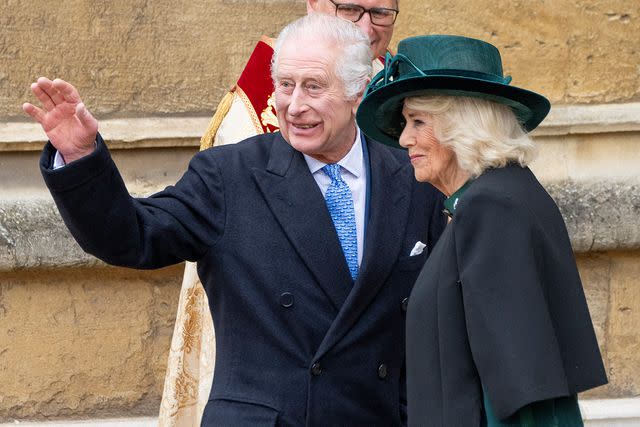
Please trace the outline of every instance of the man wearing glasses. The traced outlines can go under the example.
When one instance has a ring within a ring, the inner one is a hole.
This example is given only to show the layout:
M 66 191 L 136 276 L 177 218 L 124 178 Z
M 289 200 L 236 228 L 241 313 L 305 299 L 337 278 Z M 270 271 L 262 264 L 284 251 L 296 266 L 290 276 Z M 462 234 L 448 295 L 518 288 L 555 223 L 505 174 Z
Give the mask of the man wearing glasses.
M 398 14 L 398 0 L 359 0 L 347 1 L 325 0 L 307 0 L 308 10 L 322 13 L 333 14 L 347 20 L 354 22 L 369 38 L 371 42 L 371 48 L 375 57 L 384 57 L 393 34 L 394 24 Z
M 160 412 L 160 426 L 187 425 L 197 425 L 208 400 L 213 376 L 215 353 L 215 339 L 209 308 L 202 285 L 199 280 L 195 263 L 186 263 L 179 304 L 169 357 Z M 273 132 L 279 130 L 276 116 L 274 90 L 271 77 L 271 60 L 273 53 L 273 40 L 264 35 L 256 46 L 235 86 L 226 94 L 219 104 L 207 130 L 201 139 L 201 148 L 235 143 L 256 135 Z M 369 38 L 372 52 L 373 75 L 382 69 L 398 13 L 398 0 L 306 0 L 308 13 L 321 13 L 337 16 L 355 23 Z

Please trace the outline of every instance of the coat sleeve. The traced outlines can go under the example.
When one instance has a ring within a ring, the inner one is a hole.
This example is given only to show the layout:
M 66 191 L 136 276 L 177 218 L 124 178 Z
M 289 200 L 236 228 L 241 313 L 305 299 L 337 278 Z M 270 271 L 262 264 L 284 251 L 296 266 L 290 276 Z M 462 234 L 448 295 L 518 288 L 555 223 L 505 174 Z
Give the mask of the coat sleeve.
M 517 205 L 508 195 L 482 194 L 470 195 L 464 199 L 453 220 L 458 267 L 470 350 L 484 390 L 498 418 L 505 419 L 527 404 L 569 394 L 560 347 L 556 335 L 553 319 L 547 303 L 541 258 L 537 254 L 545 249 L 536 237 L 541 232 L 540 227 L 525 206 Z
M 193 158 L 187 171 L 177 184 L 147 198 L 135 198 L 130 196 L 102 138 L 98 134 L 96 149 L 91 155 L 71 163 L 60 169 L 51 170 L 51 159 L 55 150 L 49 142 L 43 152 L 40 164 L 41 172 L 66 225 L 83 250 L 112 265 L 140 268 L 157 268 L 188 260 L 196 260 L 212 246 L 223 233 L 225 218 L 224 189 L 221 175 L 213 156 L 207 153 L 200 153 Z

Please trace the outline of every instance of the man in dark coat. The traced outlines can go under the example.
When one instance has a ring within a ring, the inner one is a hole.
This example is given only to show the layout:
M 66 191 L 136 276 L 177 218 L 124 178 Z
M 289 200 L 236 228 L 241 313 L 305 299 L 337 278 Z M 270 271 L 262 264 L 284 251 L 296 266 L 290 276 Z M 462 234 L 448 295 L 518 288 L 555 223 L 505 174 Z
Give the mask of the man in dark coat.
M 84 250 L 111 264 L 139 268 L 156 268 L 187 260 L 196 261 L 211 307 L 217 338 L 216 370 L 210 399 L 201 423 L 214 426 L 298 425 L 319 426 L 334 425 L 401 426 L 405 413 L 404 342 L 404 315 L 406 300 L 417 274 L 444 226 L 440 194 L 432 186 L 415 182 L 406 154 L 362 137 L 353 117 L 371 68 L 369 41 L 353 24 L 333 17 L 312 14 L 287 26 L 276 43 L 273 71 L 280 133 L 260 135 L 231 146 L 209 149 L 196 155 L 179 183 L 146 199 L 130 197 L 91 116 L 73 86 L 61 80 L 40 79 L 31 86 L 43 109 L 25 103 L 24 110 L 42 125 L 50 140 L 41 156 L 41 171 L 67 226 Z M 342 178 L 330 177 L 325 165 L 337 164 Z M 336 193 L 343 195 L 340 209 L 334 209 Z M 346 245 L 348 233 L 355 239 Z

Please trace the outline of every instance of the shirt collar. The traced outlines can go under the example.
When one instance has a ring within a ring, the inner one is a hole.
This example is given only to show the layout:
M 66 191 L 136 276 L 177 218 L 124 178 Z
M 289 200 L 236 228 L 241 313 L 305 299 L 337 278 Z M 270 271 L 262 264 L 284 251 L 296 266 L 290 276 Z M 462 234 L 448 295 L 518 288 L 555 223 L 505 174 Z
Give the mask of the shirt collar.
M 350 150 L 342 159 L 337 162 L 339 165 L 357 178 L 362 174 L 363 164 L 363 155 L 360 129 L 356 125 L 356 134 L 354 143 Z M 310 156 L 303 154 L 311 173 L 314 174 L 325 166 L 326 164 Z

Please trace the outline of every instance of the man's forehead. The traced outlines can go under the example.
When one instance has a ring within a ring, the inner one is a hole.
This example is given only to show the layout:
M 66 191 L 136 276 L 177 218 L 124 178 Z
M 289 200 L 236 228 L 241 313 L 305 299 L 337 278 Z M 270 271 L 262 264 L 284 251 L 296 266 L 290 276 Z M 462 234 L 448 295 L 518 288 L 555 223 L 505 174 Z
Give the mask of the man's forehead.
M 293 57 L 283 57 L 280 58 L 276 68 L 275 75 L 276 79 L 308 79 L 325 80 L 329 79 L 331 73 L 332 67 L 329 62 L 317 60 L 309 60 Z
M 280 75 L 284 73 L 290 73 L 298 68 L 307 72 L 320 73 L 329 73 L 333 68 L 336 57 L 335 53 L 336 48 L 326 41 L 320 40 L 308 40 L 303 37 L 301 38 L 296 37 L 285 41 L 280 50 L 277 58 L 276 71 L 276 75 Z

